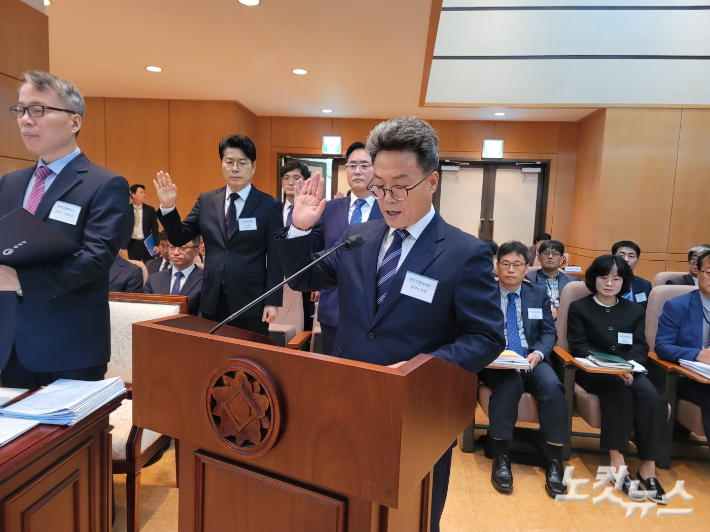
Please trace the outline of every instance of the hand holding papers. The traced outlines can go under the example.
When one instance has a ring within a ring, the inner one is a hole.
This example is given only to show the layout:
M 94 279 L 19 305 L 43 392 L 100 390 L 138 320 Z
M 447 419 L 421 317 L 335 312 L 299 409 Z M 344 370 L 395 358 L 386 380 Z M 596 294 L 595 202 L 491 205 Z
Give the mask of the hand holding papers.
M 510 350 L 504 350 L 499 357 L 495 360 L 487 367 L 491 369 L 508 369 L 527 370 L 531 370 L 531 367 L 527 359 Z

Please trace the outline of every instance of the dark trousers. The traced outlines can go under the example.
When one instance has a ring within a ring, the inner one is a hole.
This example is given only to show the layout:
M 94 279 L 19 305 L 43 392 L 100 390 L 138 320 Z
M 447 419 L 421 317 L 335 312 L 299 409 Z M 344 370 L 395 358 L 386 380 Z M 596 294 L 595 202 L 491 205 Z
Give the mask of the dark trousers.
M 331 327 L 321 324 L 321 334 L 323 349 L 323 354 L 330 355 L 332 354 L 336 335 L 337 331 L 337 327 Z
M 131 238 L 127 246 L 127 250 L 128 256 L 130 260 L 139 260 L 143 262 L 146 262 L 152 258 L 152 254 L 148 250 L 145 245 L 143 240 L 139 240 Z
M 440 532 L 440 522 L 443 512 L 447 496 L 450 475 L 452 456 L 452 450 L 456 443 L 454 443 L 443 455 L 434 466 L 432 484 L 431 521 L 430 532 Z
M 503 369 L 486 369 L 481 372 L 481 380 L 492 389 L 492 394 L 489 403 L 489 432 L 491 437 L 500 440 L 511 440 L 518 415 L 518 407 L 520 399 L 524 392 L 530 393 L 538 403 L 537 407 L 541 431 L 549 443 L 565 444 L 568 438 L 567 425 L 568 410 L 563 387 L 552 367 L 547 362 L 541 361 L 536 366 L 525 382 L 518 371 Z
M 710 385 L 701 383 L 686 377 L 679 377 L 677 387 L 677 397 L 683 399 L 697 405 L 701 408 L 702 424 L 709 442 L 710 442 Z
M 266 336 L 269 336 L 269 327 L 268 323 L 262 321 L 261 317 L 257 318 L 236 318 L 227 325 Z M 230 310 L 226 292 L 221 289 L 217 306 L 214 314 L 210 315 L 206 314 L 201 314 L 203 318 L 217 322 L 221 322 L 228 317 L 235 311 Z
M 50 372 L 39 372 L 26 369 L 20 362 L 16 353 L 15 347 L 13 346 L 9 360 L 5 367 L 0 374 L 0 380 L 3 385 L 13 386 L 25 388 L 36 388 L 48 385 L 61 378 L 89 381 L 97 381 L 103 379 L 107 370 L 107 364 L 90 367 Z
M 311 301 L 311 292 L 303 292 L 302 295 L 303 304 L 304 322 L 304 331 L 311 331 L 313 326 L 313 316 L 315 312 L 315 303 Z
M 588 373 L 583 371 L 576 371 L 576 380 L 586 391 L 599 397 L 601 413 L 601 429 L 600 448 L 619 451 L 626 454 L 630 449 L 629 442 L 631 430 L 634 431 L 639 458 L 644 461 L 649 460 L 657 461 L 661 459 L 665 432 L 667 430 L 668 404 L 644 374 L 634 372 L 634 380 L 629 386 L 625 385 L 621 379 L 613 375 Z

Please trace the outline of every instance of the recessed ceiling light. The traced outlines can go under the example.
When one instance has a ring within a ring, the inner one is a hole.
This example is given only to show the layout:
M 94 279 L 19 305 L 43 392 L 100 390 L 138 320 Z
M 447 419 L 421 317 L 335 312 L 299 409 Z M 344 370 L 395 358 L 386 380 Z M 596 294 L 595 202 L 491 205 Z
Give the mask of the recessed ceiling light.
M 503 112 L 496 112 L 495 114 L 494 112 L 494 116 L 504 116 L 507 114 Z
M 161 67 L 153 66 L 147 66 L 146 69 L 147 70 L 151 72 L 162 72 L 162 68 Z
M 50 0 L 44 0 L 44 6 L 49 6 L 51 4 Z
M 333 110 L 329 109 L 323 109 L 322 112 L 323 113 L 329 114 L 333 112 Z
M 260 2 L 260 0 L 237 0 L 242 4 L 248 6 L 255 6 L 259 4 Z
M 303 69 L 294 69 L 291 71 L 295 74 L 300 75 L 305 75 L 307 74 L 307 70 Z

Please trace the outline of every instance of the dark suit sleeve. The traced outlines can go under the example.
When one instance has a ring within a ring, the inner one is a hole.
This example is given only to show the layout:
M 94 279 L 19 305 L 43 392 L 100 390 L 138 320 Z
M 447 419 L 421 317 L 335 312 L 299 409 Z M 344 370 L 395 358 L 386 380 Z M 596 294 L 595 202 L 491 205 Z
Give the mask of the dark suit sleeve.
M 684 313 L 673 304 L 673 299 L 665 303 L 661 316 L 659 317 L 658 328 L 655 341 L 655 352 L 661 359 L 673 362 L 678 363 L 681 359 L 691 361 L 695 360 L 700 351 L 696 348 L 683 347 L 678 345 L 682 323 L 682 318 Z
M 132 293 L 143 293 L 143 274 L 141 269 L 137 267 L 131 268 L 131 272 L 126 282 L 125 292 Z
M 276 286 L 284 280 L 284 270 L 282 266 L 274 237 L 277 231 L 284 229 L 282 211 L 279 206 L 279 202 L 274 202 L 267 221 L 267 237 L 266 241 L 267 253 L 267 268 L 266 291 L 270 290 Z M 264 300 L 264 304 L 268 306 L 273 306 L 280 307 L 283 303 L 283 290 L 278 290 L 273 294 Z
M 529 348 L 533 351 L 540 351 L 549 362 L 550 356 L 557 340 L 557 334 L 551 310 L 551 303 L 549 297 L 545 291 L 542 304 L 542 311 L 543 317 L 541 325 L 541 332 L 540 336 L 534 344 Z
M 166 232 L 169 242 L 173 245 L 179 247 L 184 245 L 195 238 L 200 235 L 199 221 L 201 209 L 201 196 L 200 196 L 188 216 L 181 222 L 177 207 L 164 216 L 159 208 L 158 218 L 161 222 Z
M 593 345 L 589 343 L 585 328 L 585 322 L 581 305 L 577 300 L 570 305 L 568 313 L 567 338 L 570 354 L 575 357 L 582 357 L 586 358 L 589 354 L 589 350 L 597 350 Z
M 325 210 L 323 214 L 313 227 L 311 233 L 311 237 L 312 251 L 315 253 L 325 250 L 324 224 Z
M 156 283 L 156 285 L 159 284 L 155 276 L 159 274 L 158 273 L 150 274 L 147 279 L 143 288 L 144 293 L 150 294 L 154 294 L 159 293 L 157 290 L 157 286 L 154 289 L 153 284 L 154 280 Z
M 468 258 L 463 263 L 454 282 L 456 287 L 454 301 L 458 337 L 454 343 L 447 344 L 429 354 L 456 365 L 471 372 L 479 372 L 499 356 L 505 347 L 503 314 L 499 303 L 500 299 L 498 286 L 491 273 L 492 256 L 487 245 L 481 243 L 477 249 L 472 250 Z
M 276 234 L 274 240 L 286 277 L 289 277 L 306 266 L 314 259 L 321 256 L 323 252 L 312 254 L 310 235 L 287 239 L 288 229 L 284 228 Z M 318 291 L 337 286 L 337 272 L 340 259 L 343 252 L 341 248 L 289 283 L 290 287 L 294 290 L 304 292 Z M 348 230 L 338 243 L 339 244 L 350 235 Z
M 115 176 L 101 186 L 89 204 L 81 206 L 89 210 L 86 219 L 80 251 L 61 261 L 37 267 L 16 268 L 24 299 L 29 300 L 37 300 L 58 295 L 75 289 L 106 274 L 114 262 L 125 234 L 125 224 L 128 219 L 130 206 L 127 200 L 129 193 L 128 183 L 123 177 Z

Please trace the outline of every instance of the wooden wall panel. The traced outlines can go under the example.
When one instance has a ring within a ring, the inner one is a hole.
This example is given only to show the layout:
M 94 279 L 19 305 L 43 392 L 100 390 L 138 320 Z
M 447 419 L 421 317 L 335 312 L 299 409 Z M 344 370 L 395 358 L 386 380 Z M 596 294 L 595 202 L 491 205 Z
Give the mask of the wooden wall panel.
M 484 139 L 494 138 L 495 123 L 491 121 L 461 121 L 431 120 L 431 124 L 438 134 L 440 152 L 469 152 L 472 154 L 467 157 L 476 158 L 480 158 L 482 149 L 482 144 Z
M 258 161 L 257 170 L 253 179 L 254 185 L 259 189 L 276 197 L 276 195 L 279 185 L 277 181 L 276 170 L 276 157 L 272 155 L 271 142 L 272 121 L 271 117 L 256 117 L 256 131 L 254 140 L 257 150 L 257 159 Z
M 554 184 L 551 175 L 548 198 L 548 222 L 547 227 L 554 238 L 563 242 L 569 242 L 571 230 L 573 211 L 574 193 L 577 158 L 577 149 L 579 138 L 579 126 L 575 123 L 562 123 L 560 127 L 559 150 L 557 156 L 557 169 Z
M 49 71 L 49 49 L 48 20 L 47 16 L 19 0 L 1 0 L 0 5 L 0 73 L 19 79 L 25 70 L 33 69 L 45 71 Z
M 8 110 L 11 105 L 17 105 L 18 99 L 18 95 L 17 91 L 21 83 L 20 81 L 14 78 L 0 74 L 0 156 L 30 160 L 36 160 L 39 158 L 34 154 L 26 149 L 18 128 L 17 119 L 13 118 Z
M 668 252 L 685 253 L 693 246 L 710 241 L 710 206 L 708 200 L 710 196 L 710 109 L 683 109 L 681 123 L 677 165 L 675 179 L 668 245 Z
M 328 118 L 305 118 L 283 117 L 272 117 L 272 147 L 304 148 L 317 151 L 311 153 L 321 153 L 322 145 L 322 135 L 333 135 L 333 120 Z
M 234 126 L 233 133 L 236 134 L 246 135 L 255 142 L 254 139 L 257 133 L 256 122 L 257 118 L 255 114 L 239 103 L 235 102 L 233 104 L 233 112 Z M 259 154 L 257 148 L 257 159 Z
M 105 98 L 106 155 L 106 167 L 126 178 L 130 185 L 139 183 L 144 185 L 147 195 L 146 203 L 155 207 L 160 205 L 152 181 L 159 170 L 170 172 L 169 119 L 169 104 L 168 100 Z
M 0 157 L 0 176 L 4 175 L 11 172 L 32 166 L 37 163 L 33 161 L 3 157 Z
M 599 214 L 596 235 L 596 249 L 607 249 L 617 240 L 628 239 L 633 240 L 646 252 L 666 252 L 670 227 L 671 206 L 677 158 L 681 113 L 681 109 L 638 109 L 614 108 L 606 110 L 606 122 L 599 194 Z
M 93 162 L 102 166 L 106 167 L 106 134 L 105 111 L 105 98 L 89 97 L 85 99 L 85 111 L 83 124 L 78 139 L 79 146 L 84 154 Z
M 507 153 L 530 152 L 557 153 L 559 145 L 560 127 L 560 122 L 519 122 L 495 121 L 495 131 L 493 137 L 485 137 L 504 140 L 504 151 Z
M 339 118 L 333 118 L 332 134 L 338 136 L 342 136 L 343 142 L 343 156 L 351 144 L 357 141 L 365 143 L 369 132 L 378 124 L 383 121 L 380 119 L 361 119 Z

